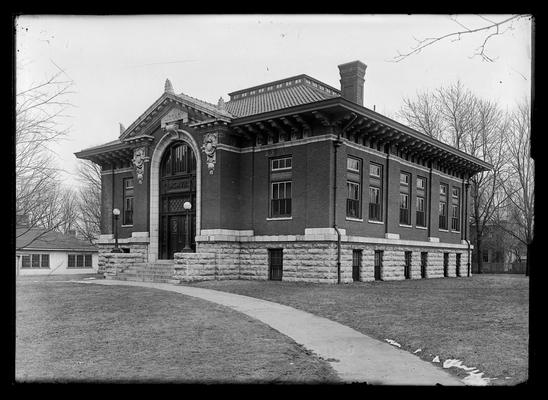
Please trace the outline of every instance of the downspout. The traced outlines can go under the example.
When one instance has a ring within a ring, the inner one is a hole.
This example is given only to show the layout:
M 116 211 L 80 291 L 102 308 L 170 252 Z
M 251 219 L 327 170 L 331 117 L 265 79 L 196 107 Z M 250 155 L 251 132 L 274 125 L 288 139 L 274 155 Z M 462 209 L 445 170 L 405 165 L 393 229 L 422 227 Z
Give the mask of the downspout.
M 469 223 L 468 212 L 468 202 L 469 204 L 468 193 L 469 188 L 470 184 L 469 179 L 468 177 L 467 180 L 465 184 L 465 222 L 465 238 L 467 245 L 468 256 L 467 261 L 467 277 L 470 277 L 471 273 L 470 266 L 471 251 L 470 246 L 470 242 L 468 239 L 468 227 Z
M 342 142 L 341 138 L 341 134 L 345 132 L 347 128 L 351 126 L 357 118 L 357 116 L 355 113 L 351 113 L 353 117 L 351 121 L 341 130 L 337 134 L 337 139 L 333 142 L 334 148 L 334 174 L 333 197 L 333 226 L 337 234 L 337 283 L 340 284 L 341 282 L 341 235 L 337 225 L 337 180 L 338 166 L 337 149 L 341 146 Z
M 112 192 L 111 196 L 112 202 L 112 207 L 109 213 L 110 213 L 111 217 L 111 232 L 114 236 L 114 220 L 113 209 L 115 208 L 114 204 L 115 200 L 115 176 L 114 172 L 115 168 L 115 163 L 113 162 L 111 163 L 112 173 L 111 175 L 112 179 Z

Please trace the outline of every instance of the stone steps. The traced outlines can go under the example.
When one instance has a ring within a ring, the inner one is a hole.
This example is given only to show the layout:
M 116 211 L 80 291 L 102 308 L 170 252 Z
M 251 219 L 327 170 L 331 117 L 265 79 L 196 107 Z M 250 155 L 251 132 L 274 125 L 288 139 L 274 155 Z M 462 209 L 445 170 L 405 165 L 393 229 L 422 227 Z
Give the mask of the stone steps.
M 111 275 L 106 277 L 108 279 L 117 280 L 149 282 L 166 283 L 179 283 L 179 280 L 173 278 L 175 267 L 175 263 L 171 262 L 156 262 L 154 263 L 146 264 L 142 263 L 130 265 L 122 271 L 119 271 L 116 276 Z

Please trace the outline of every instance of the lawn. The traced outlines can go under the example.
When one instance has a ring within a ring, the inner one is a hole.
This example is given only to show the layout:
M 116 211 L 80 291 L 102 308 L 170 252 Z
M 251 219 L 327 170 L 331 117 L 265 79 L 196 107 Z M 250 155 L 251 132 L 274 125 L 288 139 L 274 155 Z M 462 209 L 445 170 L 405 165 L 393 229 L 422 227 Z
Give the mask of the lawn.
M 291 340 L 258 321 L 228 308 L 188 296 L 152 289 L 118 286 L 105 286 L 64 282 L 74 277 L 38 278 L 25 277 L 16 282 L 16 382 L 97 382 L 256 383 L 333 383 L 341 382 L 328 363 L 315 357 Z
M 488 378 L 496 378 L 489 382 L 493 385 L 513 385 L 526 381 L 528 376 L 528 349 L 529 279 L 520 275 L 477 275 L 469 278 L 452 278 L 382 282 L 358 282 L 350 284 L 332 285 L 266 281 L 213 281 L 196 283 L 192 285 L 246 295 L 285 304 L 341 323 L 380 340 L 391 339 L 400 344 L 402 349 L 412 352 L 421 349 L 416 355 L 430 362 L 437 356 L 443 361 L 449 359 L 459 359 L 465 366 L 478 368 Z M 464 378 L 467 374 L 459 368 L 448 368 L 449 372 Z

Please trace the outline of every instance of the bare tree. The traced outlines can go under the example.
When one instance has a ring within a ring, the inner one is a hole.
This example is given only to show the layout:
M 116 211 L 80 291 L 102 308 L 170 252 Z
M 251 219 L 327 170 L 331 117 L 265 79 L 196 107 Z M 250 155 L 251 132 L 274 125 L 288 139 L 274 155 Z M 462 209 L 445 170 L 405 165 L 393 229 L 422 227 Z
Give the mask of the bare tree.
M 101 167 L 93 162 L 81 160 L 78 169 L 78 176 L 82 185 L 79 190 L 78 195 L 78 221 L 76 225 L 76 229 L 81 236 L 92 243 L 100 233 L 101 207 Z
M 68 116 L 64 113 L 71 105 L 68 99 L 73 85 L 72 80 L 63 80 L 64 72 L 60 71 L 42 82 L 33 84 L 26 88 L 17 87 L 16 100 L 16 119 L 15 140 L 16 148 L 15 161 L 16 183 L 16 214 L 26 217 L 28 222 L 26 230 L 19 232 L 18 236 L 25 234 L 29 230 L 36 227 L 44 228 L 44 232 L 57 229 L 67 223 L 66 218 L 72 218 L 71 213 L 61 212 L 60 207 L 65 206 L 70 197 L 63 194 L 64 190 L 60 188 L 59 171 L 55 162 L 55 154 L 52 149 L 52 145 L 67 135 L 67 129 L 63 128 L 62 119 Z
M 528 101 L 523 101 L 511 115 L 510 126 L 507 144 L 508 150 L 508 172 L 502 186 L 508 198 L 508 220 L 510 229 L 506 231 L 527 247 L 526 274 L 529 277 L 530 267 L 530 248 L 534 235 L 534 201 L 535 197 L 534 186 L 534 162 L 531 156 L 530 142 L 531 134 L 530 105 Z
M 479 56 L 483 61 L 494 62 L 493 58 L 487 55 L 487 44 L 493 37 L 503 35 L 508 31 L 514 29 L 513 25 L 519 20 L 532 17 L 530 15 L 520 14 L 510 16 L 498 21 L 492 19 L 481 15 L 476 15 L 481 20 L 482 24 L 475 28 L 468 27 L 458 20 L 456 16 L 450 16 L 450 19 L 461 28 L 443 35 L 421 39 L 415 39 L 417 44 L 408 51 L 404 53 L 399 53 L 390 61 L 395 62 L 399 62 L 410 56 L 421 53 L 426 48 L 446 40 L 455 41 L 459 41 L 462 37 L 467 36 L 475 35 L 483 39 L 473 54 L 473 56 Z
M 401 118 L 412 128 L 424 133 L 433 138 L 442 141 L 447 141 L 443 136 L 444 132 L 442 125 L 441 117 L 439 109 L 439 103 L 435 93 L 425 92 L 417 93 L 416 99 L 406 98 L 403 99 L 404 104 L 398 114 L 397 112 L 397 117 Z
M 417 99 L 404 99 L 404 104 L 399 115 L 410 126 L 422 132 L 492 164 L 493 169 L 474 175 L 470 180 L 471 211 L 470 213 L 476 254 L 481 254 L 483 238 L 487 224 L 492 223 L 493 217 L 504 203 L 506 195 L 501 188 L 502 175 L 505 164 L 505 136 L 508 129 L 508 124 L 504 114 L 496 103 L 479 98 L 463 86 L 460 81 L 432 92 L 418 94 Z M 482 259 L 478 257 L 478 272 L 482 272 Z

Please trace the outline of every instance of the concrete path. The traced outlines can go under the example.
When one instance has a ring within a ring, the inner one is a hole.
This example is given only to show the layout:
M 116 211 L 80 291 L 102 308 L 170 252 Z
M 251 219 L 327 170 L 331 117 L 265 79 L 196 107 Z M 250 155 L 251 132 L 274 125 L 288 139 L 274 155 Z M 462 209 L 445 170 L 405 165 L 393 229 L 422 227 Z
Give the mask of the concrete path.
M 202 288 L 159 283 L 107 280 L 86 280 L 73 282 L 107 285 L 135 286 L 159 289 L 199 298 L 228 307 L 257 319 L 282 333 L 329 362 L 342 379 L 347 382 L 365 382 L 369 384 L 390 385 L 464 385 L 459 379 L 452 376 L 442 369 L 411 354 L 386 343 L 367 336 L 337 322 L 286 306 L 276 303 L 240 295 Z

